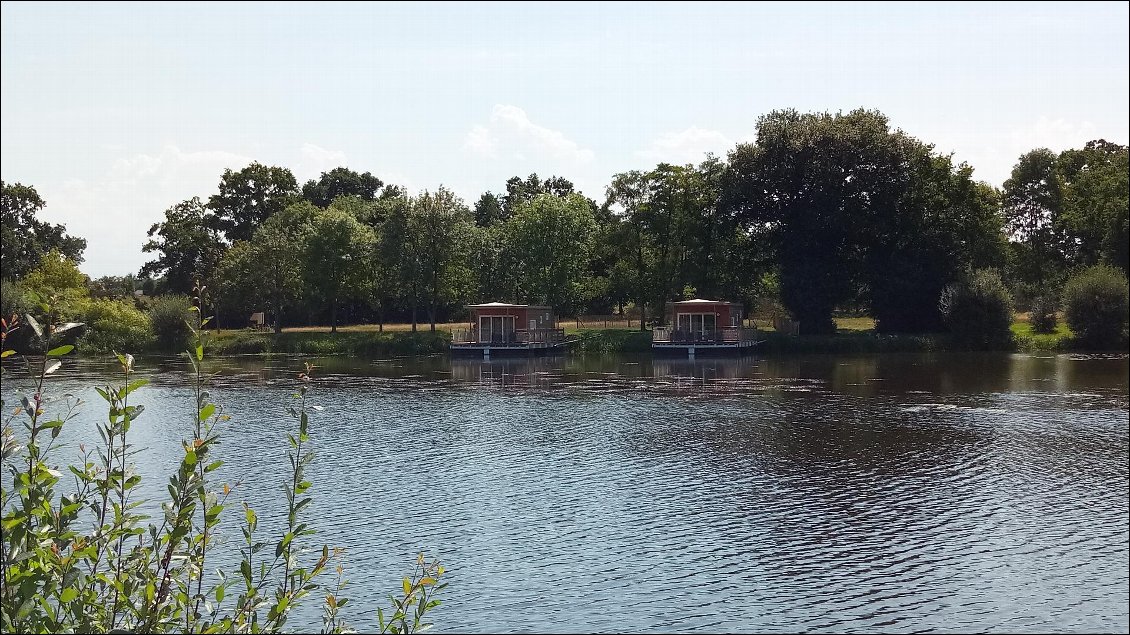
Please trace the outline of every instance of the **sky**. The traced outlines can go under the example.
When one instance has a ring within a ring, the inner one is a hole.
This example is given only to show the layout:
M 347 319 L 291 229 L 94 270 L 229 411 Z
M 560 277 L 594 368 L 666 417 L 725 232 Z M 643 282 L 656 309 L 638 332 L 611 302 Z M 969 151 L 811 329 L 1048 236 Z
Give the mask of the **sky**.
M 1000 187 L 1021 153 L 1039 147 L 1063 150 L 1096 138 L 1128 144 L 1129 4 L 1121 3 L 671 3 L 459 3 L 177 3 L 85 4 L 4 2 L 0 7 L 0 177 L 34 187 L 48 204 L 40 216 L 89 241 L 82 270 L 93 277 L 134 273 L 150 256 L 141 252 L 148 228 L 178 201 L 213 194 L 224 168 L 239 169 L 254 161 L 291 168 L 300 183 L 341 164 L 417 191 L 445 185 L 472 205 L 483 191 L 503 192 L 507 177 L 562 175 L 599 201 L 613 174 L 668 163 L 699 162 L 708 151 L 723 156 L 737 143 L 755 141 L 757 117 L 780 108 L 820 112 L 878 109 L 897 127 L 974 166 L 975 177 Z

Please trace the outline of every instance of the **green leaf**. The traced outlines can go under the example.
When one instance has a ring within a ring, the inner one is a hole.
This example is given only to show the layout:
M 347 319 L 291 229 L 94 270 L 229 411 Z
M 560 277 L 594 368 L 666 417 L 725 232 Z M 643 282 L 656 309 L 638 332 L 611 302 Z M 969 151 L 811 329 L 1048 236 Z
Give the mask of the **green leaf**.
M 203 359 L 203 343 L 198 342 L 195 347 L 196 359 L 199 361 Z
M 70 352 L 74 349 L 74 346 L 70 344 L 65 344 L 48 351 L 47 356 L 52 357 L 56 357 L 64 355 Z
M 148 379 L 138 379 L 128 384 L 125 389 L 125 392 L 127 395 L 135 390 L 150 383 Z
M 8 531 L 20 524 L 24 521 L 26 517 L 21 515 L 22 516 L 16 516 L 5 518 L 0 526 L 4 531 Z
M 15 350 L 5 350 L 1 352 L 0 353 L 0 358 L 5 358 L 14 354 L 15 354 Z
M 217 407 L 213 404 L 207 404 L 199 411 L 199 420 L 203 422 L 210 418 L 214 413 Z
M 73 588 L 65 588 L 60 595 L 60 603 L 68 603 L 72 601 L 77 598 L 78 594 L 77 590 Z

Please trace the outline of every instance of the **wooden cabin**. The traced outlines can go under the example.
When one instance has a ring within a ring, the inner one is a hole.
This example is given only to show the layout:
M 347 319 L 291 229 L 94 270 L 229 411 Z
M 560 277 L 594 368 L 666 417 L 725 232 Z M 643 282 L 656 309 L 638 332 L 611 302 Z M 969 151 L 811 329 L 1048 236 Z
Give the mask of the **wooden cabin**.
M 563 349 L 565 343 L 564 330 L 557 328 L 552 308 L 548 306 L 514 304 L 492 302 L 483 304 L 468 305 L 469 316 L 468 329 L 453 331 L 451 349 L 453 353 L 482 355 L 489 358 L 492 354 L 541 353 Z
M 756 329 L 742 327 L 743 308 L 741 304 L 717 300 L 693 299 L 676 302 L 668 302 L 665 309 L 667 326 L 654 328 L 652 339 L 653 352 L 684 354 L 692 358 L 698 353 L 736 353 L 747 352 L 759 342 Z

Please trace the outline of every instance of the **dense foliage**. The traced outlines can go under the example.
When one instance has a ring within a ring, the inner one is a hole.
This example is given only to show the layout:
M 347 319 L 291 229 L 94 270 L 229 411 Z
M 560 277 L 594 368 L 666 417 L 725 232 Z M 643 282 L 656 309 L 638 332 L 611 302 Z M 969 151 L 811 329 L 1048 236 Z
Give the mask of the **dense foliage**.
M 152 348 L 154 341 L 154 332 L 151 315 L 156 315 L 139 310 L 132 301 L 101 298 L 88 298 L 78 303 L 73 312 L 73 318 L 86 326 L 85 332 L 77 343 L 77 347 L 85 353 L 110 353 L 116 351 L 144 351 Z
M 697 296 L 733 300 L 799 321 L 801 334 L 833 334 L 837 314 L 870 315 L 883 333 L 933 333 L 946 327 L 938 301 L 943 290 L 979 268 L 997 268 L 1020 310 L 1049 306 L 1070 276 L 1097 263 L 1128 270 L 1128 148 L 1101 140 L 1058 153 L 1038 148 L 1021 156 L 1002 191 L 975 179 L 974 170 L 891 125 L 881 112 L 865 110 L 831 114 L 780 110 L 759 118 L 756 141 L 737 145 L 726 157 L 707 156 L 700 164 L 666 165 L 614 174 L 604 193 L 581 193 L 564 177 L 516 176 L 468 204 L 444 186 L 416 193 L 345 167 L 331 169 L 301 186 L 287 168 L 256 163 L 222 173 L 216 192 L 171 205 L 142 249 L 153 256 L 136 277 L 106 277 L 86 284 L 94 297 L 188 293 L 199 283 L 210 289 L 207 300 L 224 327 L 245 327 L 251 314 L 262 312 L 278 334 L 284 325 L 401 322 L 434 324 L 464 319 L 466 303 L 494 301 L 552 304 L 560 316 L 619 313 L 637 318 L 640 329 L 664 320 L 665 303 Z M 80 263 L 81 247 L 58 226 L 34 225 L 34 214 L 45 206 L 32 187 L 4 185 L 4 277 L 21 282 L 39 268 L 49 278 L 63 274 L 59 263 Z M 10 247 L 12 231 L 28 233 L 35 248 Z M 73 285 L 37 280 L 36 288 L 57 287 L 74 296 Z M 1044 311 L 1032 323 L 1046 331 L 1055 312 Z
M 190 330 L 185 318 L 191 306 L 188 296 L 178 295 L 164 295 L 155 299 L 150 306 L 149 314 L 156 343 L 162 350 L 171 351 L 181 350 L 187 343 L 190 335 Z
M 34 187 L 0 181 L 0 278 L 17 281 L 38 265 L 47 252 L 54 250 L 75 263 L 81 263 L 86 244 L 84 239 L 66 235 L 64 226 L 39 220 L 35 217 L 46 205 Z
M 965 279 L 947 286 L 943 291 L 939 303 L 939 308 L 952 335 L 959 344 L 967 347 L 990 349 L 1006 348 L 1011 345 L 1012 299 L 1007 288 L 995 270 L 976 270 Z
M 1065 286 L 1063 301 L 1067 323 L 1081 345 L 1097 348 L 1113 348 L 1125 343 L 1128 318 L 1130 311 L 1130 292 L 1126 275 L 1116 268 L 1099 265 L 1086 270 L 1068 280 Z
M 1032 303 L 1029 315 L 1029 322 L 1034 332 L 1040 334 L 1049 334 L 1054 332 L 1058 322 L 1056 297 L 1048 295 L 1040 295 Z

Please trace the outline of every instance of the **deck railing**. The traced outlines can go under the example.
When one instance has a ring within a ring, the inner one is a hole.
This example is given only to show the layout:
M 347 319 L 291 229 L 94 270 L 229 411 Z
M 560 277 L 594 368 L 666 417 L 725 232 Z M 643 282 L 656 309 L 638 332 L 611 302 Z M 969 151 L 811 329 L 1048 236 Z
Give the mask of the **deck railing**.
M 477 328 L 461 329 L 452 331 L 452 344 L 487 344 L 499 346 L 538 344 L 557 344 L 565 341 L 564 329 L 551 328 L 547 329 L 523 329 L 505 332 L 488 332 L 485 338 Z
M 652 339 L 654 343 L 689 344 L 735 344 L 756 340 L 757 329 L 733 326 L 704 331 L 680 329 L 668 327 L 655 327 L 652 332 Z

